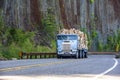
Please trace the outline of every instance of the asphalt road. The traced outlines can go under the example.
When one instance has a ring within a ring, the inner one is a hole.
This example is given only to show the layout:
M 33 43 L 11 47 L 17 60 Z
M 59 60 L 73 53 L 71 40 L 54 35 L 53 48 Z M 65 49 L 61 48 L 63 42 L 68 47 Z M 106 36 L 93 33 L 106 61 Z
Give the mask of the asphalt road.
M 6 61 L 0 61 L 0 80 L 35 80 L 81 80 L 111 80 L 115 79 L 116 80 L 120 80 L 120 59 L 115 59 L 114 57 L 116 56 L 112 55 L 89 55 L 88 58 L 84 59 L 73 59 L 69 58 L 65 59 L 55 59 L 57 58 L 49 59 L 39 59 L 29 60 L 31 59 L 26 60 L 22 60 Z

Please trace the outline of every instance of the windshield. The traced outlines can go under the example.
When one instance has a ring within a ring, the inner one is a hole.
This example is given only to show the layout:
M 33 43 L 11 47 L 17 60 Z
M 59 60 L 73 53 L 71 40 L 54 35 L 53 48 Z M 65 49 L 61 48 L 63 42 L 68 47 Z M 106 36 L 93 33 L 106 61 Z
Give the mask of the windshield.
M 58 35 L 57 38 L 59 40 L 77 40 L 77 35 Z

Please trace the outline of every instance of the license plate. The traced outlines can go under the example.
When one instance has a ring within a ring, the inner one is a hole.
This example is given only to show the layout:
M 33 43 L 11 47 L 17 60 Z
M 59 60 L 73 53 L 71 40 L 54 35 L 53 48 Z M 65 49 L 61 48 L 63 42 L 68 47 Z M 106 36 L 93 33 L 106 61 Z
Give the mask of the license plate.
M 71 54 L 69 52 L 65 52 L 64 54 Z

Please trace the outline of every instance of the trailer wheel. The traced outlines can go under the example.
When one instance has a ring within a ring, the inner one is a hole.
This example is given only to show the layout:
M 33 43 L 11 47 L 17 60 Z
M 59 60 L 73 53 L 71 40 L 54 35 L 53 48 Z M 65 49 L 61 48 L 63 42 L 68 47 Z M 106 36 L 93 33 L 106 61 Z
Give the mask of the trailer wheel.
M 79 50 L 79 58 L 82 58 L 82 50 Z
M 80 58 L 80 51 L 78 49 L 78 58 Z
M 79 52 L 77 51 L 75 58 L 78 59 L 79 58 L 79 54 L 78 56 Z
M 84 58 L 87 58 L 87 51 L 88 53 L 87 49 L 84 49 Z
M 78 58 L 81 58 L 81 50 L 78 50 Z
M 87 52 L 83 52 L 85 53 L 84 58 L 87 58 Z
M 81 54 L 81 58 L 84 58 L 84 50 L 82 48 Z

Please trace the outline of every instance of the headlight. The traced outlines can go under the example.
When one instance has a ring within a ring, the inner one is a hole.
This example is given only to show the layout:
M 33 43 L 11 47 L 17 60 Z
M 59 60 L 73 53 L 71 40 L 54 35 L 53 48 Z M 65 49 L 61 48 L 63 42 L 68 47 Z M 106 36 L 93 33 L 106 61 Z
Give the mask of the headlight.
M 60 54 L 64 53 L 62 51 L 58 51 L 59 55 Z

